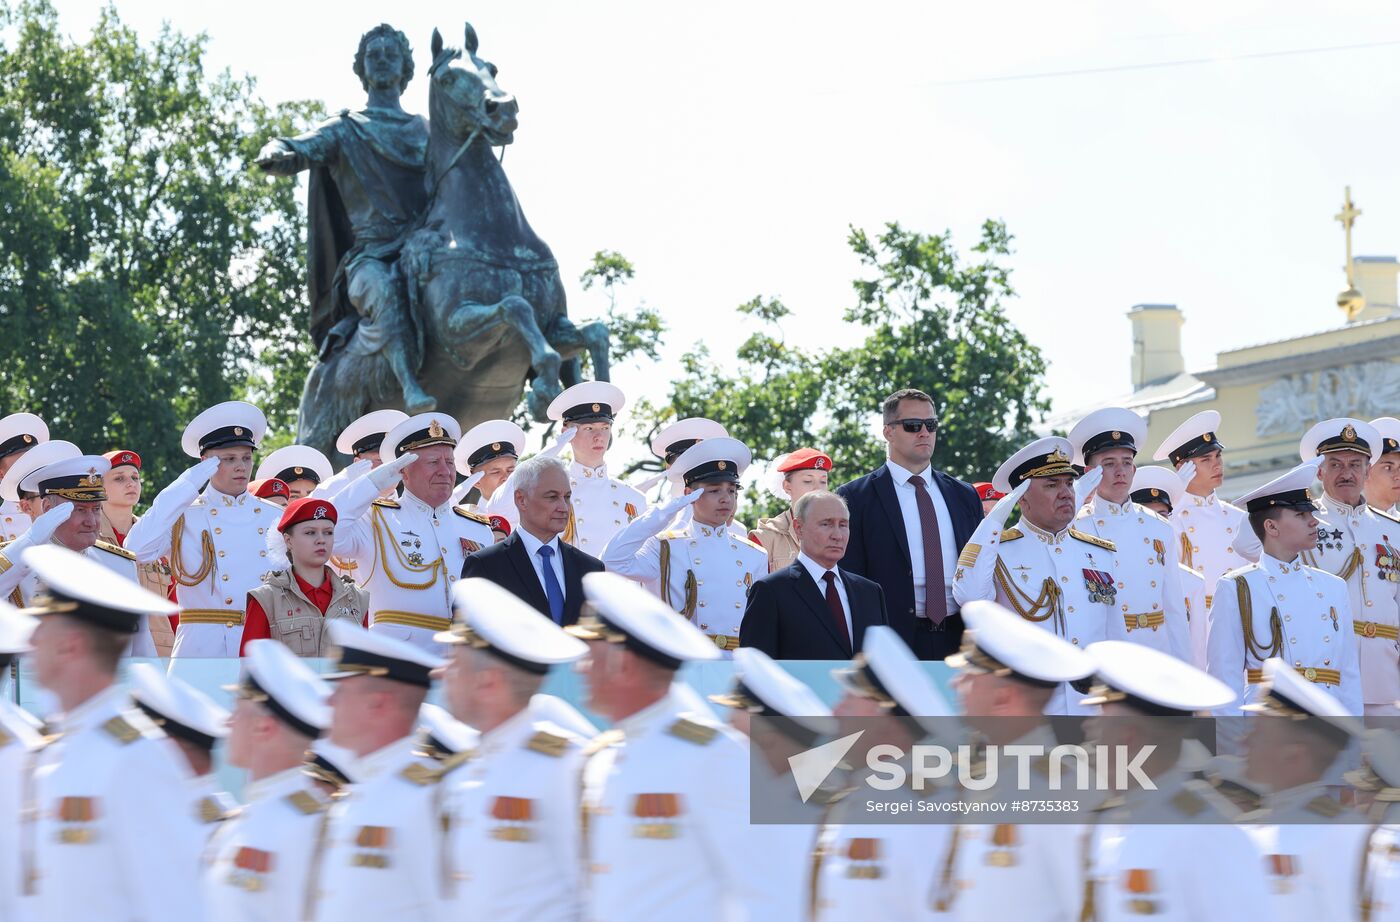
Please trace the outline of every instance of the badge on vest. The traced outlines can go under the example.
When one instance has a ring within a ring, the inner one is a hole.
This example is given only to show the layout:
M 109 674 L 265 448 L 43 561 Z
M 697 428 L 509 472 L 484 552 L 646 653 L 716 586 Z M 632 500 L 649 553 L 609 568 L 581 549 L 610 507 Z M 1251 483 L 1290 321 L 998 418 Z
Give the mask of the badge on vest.
M 672 839 L 678 836 L 676 823 L 670 822 L 681 814 L 681 804 L 680 795 L 673 793 L 643 793 L 635 796 L 633 815 L 643 822 L 634 823 L 633 834 L 637 838 Z
M 492 827 L 490 831 L 491 837 L 502 841 L 527 842 L 533 838 L 533 830 L 528 824 L 534 820 L 533 800 L 526 798 L 499 796 L 494 799 L 491 809 L 491 815 L 499 824 Z
M 1113 604 L 1116 599 L 1116 590 L 1112 574 L 1105 571 L 1084 568 L 1082 572 L 1085 580 L 1085 585 L 1091 602 Z
M 96 840 L 96 830 L 90 824 L 96 821 L 98 814 L 96 797 L 62 797 L 58 803 L 56 813 L 58 820 L 62 823 L 75 825 L 64 825 L 57 831 L 57 841 L 63 844 L 87 844 Z
M 383 869 L 391 866 L 387 852 L 391 843 L 391 828 L 376 826 L 361 826 L 356 834 L 355 843 L 357 847 L 370 850 L 356 853 L 351 858 L 351 866 Z

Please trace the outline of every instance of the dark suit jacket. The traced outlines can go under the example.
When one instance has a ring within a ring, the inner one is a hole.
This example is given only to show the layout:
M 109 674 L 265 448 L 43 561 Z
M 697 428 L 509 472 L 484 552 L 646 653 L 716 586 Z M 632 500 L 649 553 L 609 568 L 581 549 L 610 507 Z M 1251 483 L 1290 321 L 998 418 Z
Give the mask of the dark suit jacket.
M 873 472 L 839 487 L 836 492 L 846 500 L 850 510 L 850 540 L 841 567 L 879 583 L 884 592 L 891 624 L 921 659 L 942 659 L 959 648 L 963 629 L 962 617 L 951 614 L 939 631 L 916 630 L 911 552 L 893 480 L 886 464 Z M 971 485 L 935 470 L 931 475 L 949 510 L 955 546 L 947 550 L 955 560 L 983 517 L 980 499 Z
M 846 591 L 853 634 L 853 649 L 838 630 L 822 591 L 799 560 L 791 565 L 756 581 L 750 586 L 747 604 L 740 628 L 741 646 L 754 647 L 779 660 L 847 660 L 862 648 L 866 630 L 870 626 L 888 624 L 884 595 L 878 584 L 839 567 L 838 572 Z
M 547 596 L 517 530 L 503 541 L 466 557 L 461 574 L 462 578 L 479 577 L 488 579 L 507 589 L 547 617 L 550 613 Z M 570 545 L 560 542 L 562 567 L 564 575 L 563 587 L 565 598 L 563 621 L 565 625 L 577 623 L 584 598 L 582 580 L 583 574 L 605 570 L 601 561 Z

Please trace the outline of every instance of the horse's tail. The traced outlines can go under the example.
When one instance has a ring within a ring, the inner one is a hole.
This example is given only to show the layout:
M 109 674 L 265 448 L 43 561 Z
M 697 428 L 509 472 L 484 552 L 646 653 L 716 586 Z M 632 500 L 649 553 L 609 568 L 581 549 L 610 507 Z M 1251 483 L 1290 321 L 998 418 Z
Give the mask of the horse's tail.
M 345 427 L 372 408 L 398 404 L 398 385 L 387 362 L 381 353 L 363 355 L 341 348 L 313 366 L 307 377 L 299 410 L 298 427 L 298 443 L 316 448 L 328 457 L 334 457 L 336 438 Z

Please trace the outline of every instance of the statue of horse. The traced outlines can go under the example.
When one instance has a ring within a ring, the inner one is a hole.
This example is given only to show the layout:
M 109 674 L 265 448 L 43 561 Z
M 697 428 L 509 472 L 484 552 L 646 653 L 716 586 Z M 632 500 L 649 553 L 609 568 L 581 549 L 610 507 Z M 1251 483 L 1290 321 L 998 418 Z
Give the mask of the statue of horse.
M 526 406 L 532 418 L 545 422 L 547 406 L 563 389 L 581 380 L 580 356 L 587 350 L 596 380 L 608 380 L 609 334 L 601 321 L 577 327 L 568 317 L 565 292 L 553 253 L 530 227 L 493 148 L 513 142 L 519 103 L 496 83 L 497 66 L 477 56 L 478 39 L 470 23 L 465 26 L 465 50 L 446 48 L 437 29 L 432 33 L 427 161 L 428 205 L 420 219 L 407 233 L 395 273 L 405 290 L 422 357 L 419 379 L 440 410 L 457 418 L 465 429 L 485 419 L 511 417 L 527 385 Z M 300 407 L 299 440 L 329 453 L 341 429 L 370 409 L 401 407 L 401 392 L 382 354 L 343 348 L 317 363 L 308 378 Z

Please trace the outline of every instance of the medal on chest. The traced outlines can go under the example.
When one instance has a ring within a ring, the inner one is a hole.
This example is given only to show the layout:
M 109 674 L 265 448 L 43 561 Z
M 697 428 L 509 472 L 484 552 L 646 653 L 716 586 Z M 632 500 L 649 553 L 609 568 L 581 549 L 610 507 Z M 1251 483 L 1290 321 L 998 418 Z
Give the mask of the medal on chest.
M 1116 600 L 1116 589 L 1112 574 L 1104 571 L 1084 567 L 1082 571 L 1090 602 L 1099 603 L 1114 604 Z
M 406 559 L 411 566 L 421 566 L 425 563 L 421 550 L 422 542 L 419 536 L 410 531 L 404 533 L 399 542 L 406 552 Z
M 1388 535 L 1382 535 L 1382 542 L 1375 545 L 1376 556 L 1375 563 L 1379 576 L 1384 580 L 1391 582 L 1400 582 L 1400 552 L 1389 543 Z

